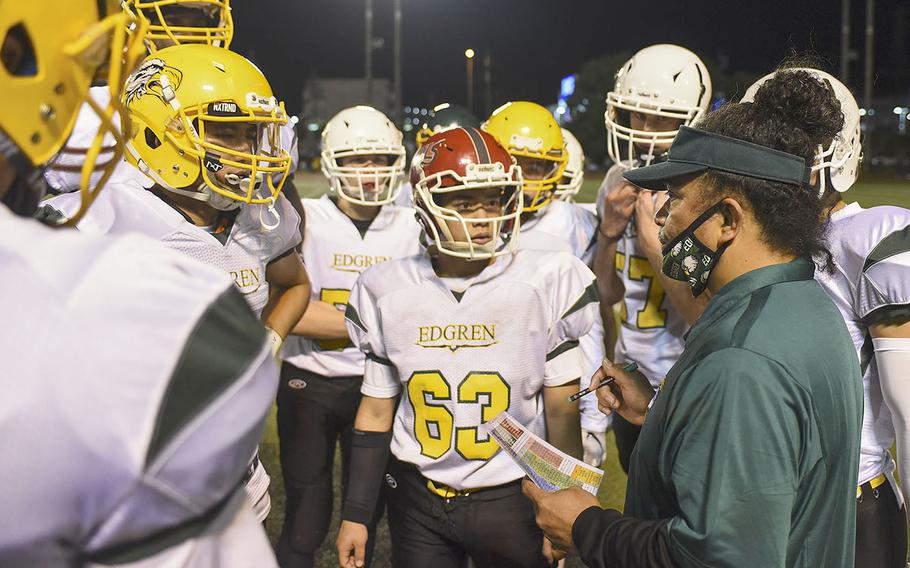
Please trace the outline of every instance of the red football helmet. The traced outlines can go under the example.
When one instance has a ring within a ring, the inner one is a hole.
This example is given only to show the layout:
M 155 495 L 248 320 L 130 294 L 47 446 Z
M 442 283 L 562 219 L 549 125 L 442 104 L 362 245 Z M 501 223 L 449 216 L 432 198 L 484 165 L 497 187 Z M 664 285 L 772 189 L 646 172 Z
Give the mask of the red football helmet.
M 463 258 L 476 259 L 490 258 L 509 252 L 515 248 L 522 209 L 522 183 L 521 170 L 507 151 L 491 135 L 476 128 L 455 127 L 436 134 L 427 139 L 413 159 L 410 176 L 418 218 L 424 230 L 427 243 L 442 253 Z M 456 194 L 467 199 L 455 201 L 459 203 L 469 203 L 471 196 L 465 196 L 463 192 L 500 188 L 498 211 L 487 211 L 490 216 L 462 215 L 468 210 L 487 209 L 484 205 L 471 205 L 458 211 L 462 207 L 448 204 Z M 455 238 L 449 223 L 461 224 L 463 235 L 470 235 L 469 225 L 489 224 L 490 228 L 482 242 L 475 242 L 471 237 Z

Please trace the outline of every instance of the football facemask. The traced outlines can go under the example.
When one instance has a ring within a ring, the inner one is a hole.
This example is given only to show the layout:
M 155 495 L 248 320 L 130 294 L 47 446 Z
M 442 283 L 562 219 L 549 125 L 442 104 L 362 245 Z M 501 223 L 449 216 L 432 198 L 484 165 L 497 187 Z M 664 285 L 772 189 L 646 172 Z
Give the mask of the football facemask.
M 242 56 L 225 50 L 204 45 L 182 45 L 164 49 L 149 57 L 131 77 L 126 87 L 125 100 L 134 127 L 128 146 L 128 160 L 165 189 L 211 203 L 215 208 L 227 208 L 229 203 L 215 196 L 241 203 L 273 204 L 288 175 L 291 161 L 281 144 L 280 128 L 288 119 L 282 104 L 275 99 L 268 83 L 260 71 Z
M 174 45 L 191 44 L 205 44 L 228 49 L 233 37 L 233 23 L 230 6 L 230 0 L 123 0 L 121 4 L 124 12 L 148 26 L 145 43 L 149 53 Z
M 326 124 L 322 134 L 321 166 L 324 175 L 328 178 L 332 190 L 341 198 L 358 205 L 379 206 L 392 202 L 396 199 L 405 178 L 405 149 L 402 143 L 403 135 L 383 113 L 369 106 L 356 106 L 341 111 Z
M 5 97 L 5 108 L 0 137 L 6 139 L 3 152 L 9 157 L 20 152 L 35 166 L 51 163 L 71 132 L 81 107 L 94 116 L 97 125 L 79 163 L 81 203 L 79 210 L 64 224 L 73 225 L 78 221 L 107 181 L 122 156 L 126 127 L 119 98 L 125 77 L 144 53 L 142 42 L 146 27 L 116 9 L 116 3 L 80 0 L 17 2 L 0 12 L 0 28 L 4 33 L 4 65 L 0 67 L 0 79 Z M 107 81 L 109 94 L 108 100 L 98 102 L 87 94 L 92 81 Z M 34 195 L 26 201 L 36 202 L 44 192 L 44 183 L 26 190 Z M 46 18 L 50 12 L 59 18 L 60 25 L 48 26 Z M 104 155 L 105 139 L 109 140 L 109 155 Z M 102 172 L 97 180 L 90 179 L 94 171 Z

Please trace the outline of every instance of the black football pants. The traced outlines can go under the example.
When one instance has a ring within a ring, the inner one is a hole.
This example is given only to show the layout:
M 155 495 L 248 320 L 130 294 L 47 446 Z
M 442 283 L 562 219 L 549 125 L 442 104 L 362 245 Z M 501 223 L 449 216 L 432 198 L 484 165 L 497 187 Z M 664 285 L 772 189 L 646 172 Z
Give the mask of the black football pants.
M 900 506 L 889 480 L 876 488 L 872 488 L 868 482 L 860 487 L 861 494 L 857 501 L 855 568 L 905 568 L 907 551 L 907 529 L 905 511 Z
M 286 493 L 286 510 L 276 553 L 281 568 L 311 568 L 314 564 L 314 553 L 325 540 L 331 520 L 333 501 L 333 470 L 336 445 L 340 441 L 342 452 L 342 489 L 347 486 L 351 433 L 361 396 L 360 389 L 363 377 L 324 377 L 283 363 L 277 399 L 278 409 L 277 418 L 282 472 Z M 367 567 L 373 553 L 375 520 L 369 528 L 370 532 L 367 554 Z M 377 522 L 384 509 L 381 499 L 377 509 Z
M 387 492 L 388 518 L 392 541 L 393 568 L 467 568 L 469 557 L 477 568 L 545 568 L 549 566 L 542 553 L 543 534 L 537 526 L 532 505 L 522 492 L 519 481 L 479 491 L 473 494 L 445 499 L 429 490 L 426 481 L 412 465 L 397 461 L 393 458 L 390 464 Z

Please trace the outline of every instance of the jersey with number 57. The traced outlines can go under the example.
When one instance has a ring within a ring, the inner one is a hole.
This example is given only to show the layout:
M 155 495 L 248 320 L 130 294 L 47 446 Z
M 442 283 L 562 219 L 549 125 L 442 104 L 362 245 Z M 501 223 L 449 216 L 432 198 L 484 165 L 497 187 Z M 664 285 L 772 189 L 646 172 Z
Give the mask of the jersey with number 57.
M 625 289 L 620 310 L 620 330 L 615 349 L 615 358 L 619 361 L 635 361 L 654 387 L 658 386 L 682 352 L 684 346 L 683 335 L 688 327 L 682 315 L 676 311 L 668 299 L 659 279 L 655 268 L 651 265 L 640 245 L 634 215 L 616 246 L 615 267 Z M 622 183 L 622 166 L 614 165 L 608 172 L 598 192 L 597 204 L 600 215 L 606 195 Z
M 353 288 L 346 316 L 349 335 L 367 357 L 362 393 L 375 398 L 402 396 L 393 424 L 392 453 L 400 460 L 415 464 L 425 477 L 460 490 L 499 485 L 521 478 L 523 473 L 482 429 L 480 425 L 506 410 L 537 435 L 545 436 L 542 389 L 580 379 L 583 368 L 577 340 L 590 330 L 598 310 L 594 276 L 584 264 L 569 253 L 525 250 L 499 257 L 481 273 L 463 282 L 443 281 L 435 273 L 428 255 L 415 256 L 378 265 L 366 271 Z

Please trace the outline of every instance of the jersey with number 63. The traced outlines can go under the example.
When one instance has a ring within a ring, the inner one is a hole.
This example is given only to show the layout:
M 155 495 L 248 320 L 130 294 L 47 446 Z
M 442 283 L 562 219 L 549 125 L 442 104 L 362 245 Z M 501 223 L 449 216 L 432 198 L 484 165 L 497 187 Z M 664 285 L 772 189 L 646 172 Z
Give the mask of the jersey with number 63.
M 341 310 L 345 309 L 351 289 L 362 272 L 374 264 L 417 254 L 420 250 L 419 237 L 421 229 L 415 219 L 414 210 L 390 204 L 384 205 L 363 236 L 353 223 L 327 195 L 317 199 L 304 199 L 305 227 L 302 256 L 311 282 L 311 299 L 333 304 Z M 285 342 L 283 359 L 297 367 L 324 376 L 354 376 L 363 374 L 364 354 L 347 340 L 313 340 L 298 336 L 290 336 Z
M 634 215 L 616 246 L 615 268 L 623 283 L 625 290 L 620 310 L 620 330 L 615 349 L 615 360 L 620 361 L 635 361 L 644 375 L 657 387 L 684 349 L 683 335 L 688 327 L 682 315 L 674 309 L 666 295 L 655 269 L 650 263 L 640 245 Z M 622 166 L 614 165 L 608 172 L 598 192 L 597 205 L 601 214 L 605 197 L 622 183 Z
M 347 328 L 355 344 L 367 355 L 362 394 L 378 398 L 402 397 L 394 418 L 392 452 L 398 459 L 415 464 L 425 477 L 460 490 L 499 485 L 521 478 L 522 472 L 479 427 L 505 410 L 538 435 L 545 436 L 542 389 L 579 379 L 583 368 L 577 340 L 589 331 L 599 309 L 592 271 L 569 253 L 522 250 L 499 258 L 477 276 L 458 283 L 463 293 L 455 293 L 436 275 L 427 254 L 376 265 L 364 273 L 353 288 L 347 313 Z

